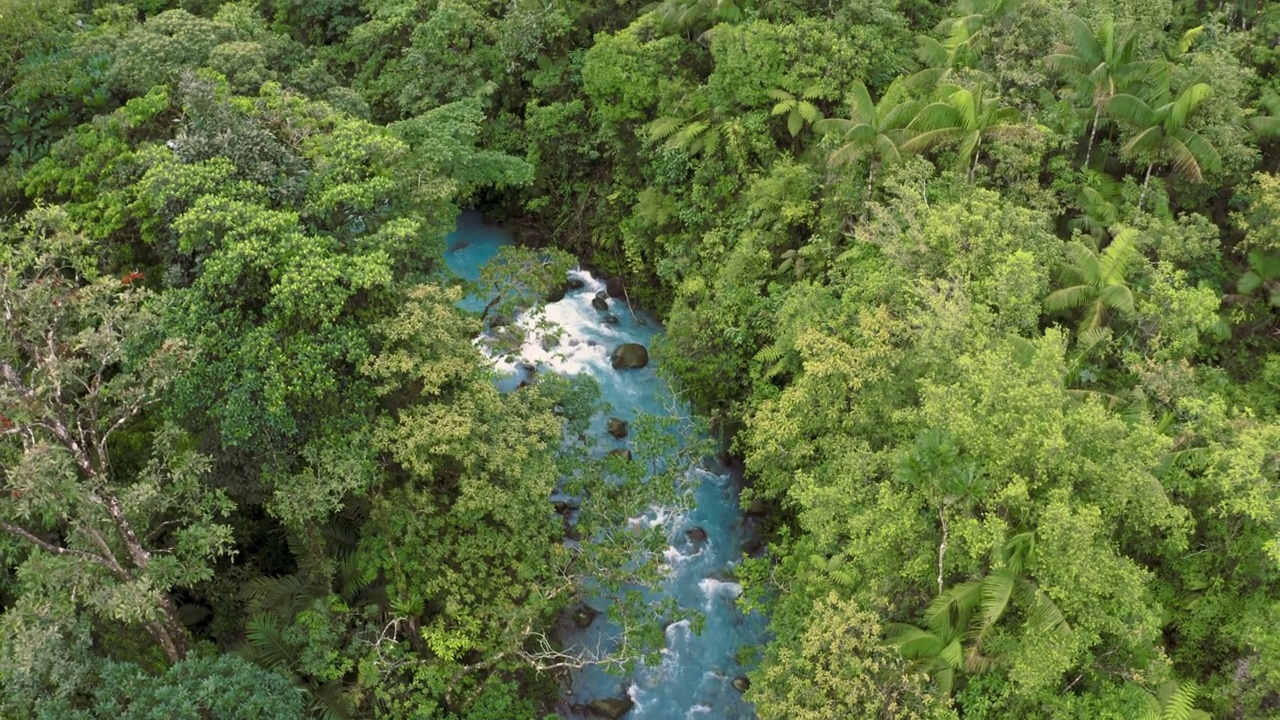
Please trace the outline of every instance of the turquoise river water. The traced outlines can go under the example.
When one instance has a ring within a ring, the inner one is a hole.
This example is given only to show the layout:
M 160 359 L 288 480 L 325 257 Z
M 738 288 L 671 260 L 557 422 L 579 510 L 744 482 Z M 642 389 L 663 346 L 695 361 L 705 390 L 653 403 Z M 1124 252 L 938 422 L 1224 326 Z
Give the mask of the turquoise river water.
M 699 465 L 687 469 L 688 499 L 678 507 L 655 507 L 630 522 L 662 526 L 670 545 L 663 557 L 665 579 L 657 592 L 675 599 L 682 608 L 704 614 L 706 624 L 696 635 L 687 619 L 667 625 L 660 664 L 621 678 L 593 665 L 574 672 L 561 710 L 564 718 L 596 717 L 579 714 L 593 699 L 618 698 L 633 703 L 624 716 L 627 720 L 752 719 L 756 715 L 733 682 L 747 670 L 738 663 L 739 650 L 763 643 L 767 624 L 762 616 L 742 614 L 735 602 L 742 590 L 731 575 L 754 531 L 739 507 L 740 479 L 730 472 L 714 473 Z M 562 328 L 559 345 L 545 349 L 540 335 L 534 331 L 514 362 L 494 358 L 500 387 L 513 388 L 522 378 L 521 362 L 537 367 L 539 371 L 572 374 L 587 373 L 597 381 L 612 416 L 630 420 L 640 414 L 689 414 L 651 362 L 645 369 L 617 371 L 610 366 L 609 353 L 621 342 L 634 342 L 649 346 L 661 329 L 656 320 L 637 310 L 634 317 L 621 299 L 610 299 L 610 312 L 618 318 L 617 324 L 603 323 L 605 314 L 590 303 L 606 284 L 583 270 L 570 273 L 584 285 L 544 308 L 545 318 Z M 477 212 L 465 212 L 448 240 L 447 265 L 460 277 L 476 279 L 482 266 L 512 237 L 499 228 L 486 224 Z M 607 647 L 620 630 L 601 616 L 585 630 L 567 622 L 566 649 Z M 603 451 L 628 445 L 606 433 L 606 414 L 600 412 L 591 425 Z M 603 611 L 603 600 L 589 596 L 586 603 Z M 700 538 L 700 528 L 706 539 L 691 544 L 688 531 Z M 516 320 L 531 328 L 530 317 Z

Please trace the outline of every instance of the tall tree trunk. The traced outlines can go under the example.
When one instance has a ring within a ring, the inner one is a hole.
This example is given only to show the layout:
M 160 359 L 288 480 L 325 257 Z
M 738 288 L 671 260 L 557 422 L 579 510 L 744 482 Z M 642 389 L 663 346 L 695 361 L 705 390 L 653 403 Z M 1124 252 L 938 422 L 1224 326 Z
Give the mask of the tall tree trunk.
M 162 592 L 160 599 L 161 618 L 149 623 L 147 627 L 149 632 L 165 652 L 167 658 L 171 663 L 175 663 L 183 659 L 189 651 L 189 643 L 185 628 L 178 614 L 176 606 L 168 592 Z
M 1141 209 L 1147 192 L 1150 177 L 1154 162 L 1150 162 L 1147 168 L 1138 203 L 1138 209 Z
M 1091 127 L 1090 134 L 1083 165 L 1086 170 L 1088 168 L 1091 156 L 1091 152 L 1095 142 L 1097 129 L 1100 116 L 1100 105 L 1095 105 L 1095 115 Z
M 972 164 L 971 164 L 968 175 L 968 180 L 970 184 L 973 184 L 975 175 L 976 168 L 980 160 L 980 138 L 979 143 L 975 148 L 975 152 Z
M 866 184 L 866 188 L 864 198 L 864 216 L 869 216 L 869 208 L 871 200 L 871 196 L 873 185 L 874 170 L 875 168 L 874 163 L 869 163 L 869 167 Z
M 946 515 L 946 506 L 945 503 L 940 511 L 940 516 L 942 535 L 938 553 L 938 571 L 937 582 L 939 595 L 941 595 L 944 585 L 944 564 L 945 554 L 948 545 L 949 531 L 948 521 Z

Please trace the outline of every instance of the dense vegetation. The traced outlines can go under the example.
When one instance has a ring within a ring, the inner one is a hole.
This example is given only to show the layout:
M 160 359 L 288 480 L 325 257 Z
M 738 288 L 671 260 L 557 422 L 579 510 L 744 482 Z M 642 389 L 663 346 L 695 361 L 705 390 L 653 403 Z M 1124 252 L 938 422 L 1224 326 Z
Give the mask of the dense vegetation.
M 987 0 L 812 3 L 805 0 L 511 0 L 136 0 L 0 0 L 0 484 L 0 716 L 22 718 L 538 717 L 552 706 L 555 670 L 572 664 L 545 635 L 585 575 L 624 572 L 627 546 L 570 553 L 547 497 L 559 477 L 635 473 L 570 439 L 590 412 L 592 388 L 551 378 L 501 395 L 471 342 L 482 320 L 455 307 L 463 292 L 441 267 L 443 240 L 461 206 L 480 206 L 515 230 L 526 247 L 557 248 L 629 279 L 633 295 L 667 321 L 658 359 L 685 396 L 746 462 L 745 504 L 766 512 L 769 551 L 742 564 L 747 602 L 765 608 L 774 631 L 747 692 L 762 718 L 1266 718 L 1280 712 L 1280 4 L 1242 0 Z M 568 257 L 514 253 L 474 292 L 548 292 Z M 644 496 L 635 484 L 599 485 L 590 527 L 607 527 Z

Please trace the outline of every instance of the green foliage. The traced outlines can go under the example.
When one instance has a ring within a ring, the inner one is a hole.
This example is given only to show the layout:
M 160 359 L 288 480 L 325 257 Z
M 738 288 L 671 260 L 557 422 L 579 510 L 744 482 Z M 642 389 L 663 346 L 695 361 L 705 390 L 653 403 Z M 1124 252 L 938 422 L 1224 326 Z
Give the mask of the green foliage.
M 1278 10 L 1267 3 L 1134 0 L 788 3 L 680 1 L 615 4 L 390 0 L 136 2 L 130 6 L 0 0 L 0 211 L 7 221 L 0 259 L 0 484 L 0 716 L 536 718 L 556 702 L 550 671 L 589 660 L 624 667 L 654 653 L 664 608 L 644 607 L 635 588 L 659 579 L 641 560 L 665 548 L 660 532 L 620 529 L 653 502 L 687 503 L 687 484 L 656 458 L 702 428 L 673 418 L 634 418 L 631 462 L 601 455 L 585 436 L 598 394 L 587 384 L 548 376 L 502 395 L 471 340 L 487 322 L 555 297 L 573 260 L 627 280 L 628 299 L 662 316 L 657 365 L 745 460 L 749 504 L 768 536 L 768 555 L 743 561 L 744 599 L 770 613 L 773 633 L 747 693 L 761 717 L 1085 718 L 1268 717 L 1280 682 L 1276 473 L 1280 214 L 1275 133 Z M 478 207 L 507 222 L 528 245 L 504 249 L 475 284 L 449 286 L 440 254 L 459 207 Z M 610 600 L 609 613 L 635 630 L 610 658 L 566 657 L 548 632 L 591 576 Z M 600 540 L 573 545 L 546 500 L 553 488 L 588 496 L 573 532 Z M 475 317 L 457 308 L 467 291 L 489 306 Z

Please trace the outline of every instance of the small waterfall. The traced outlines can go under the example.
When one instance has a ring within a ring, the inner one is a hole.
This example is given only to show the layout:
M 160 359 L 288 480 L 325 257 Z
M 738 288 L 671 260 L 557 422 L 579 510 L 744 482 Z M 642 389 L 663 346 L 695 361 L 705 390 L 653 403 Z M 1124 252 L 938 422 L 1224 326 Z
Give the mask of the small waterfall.
M 734 602 L 743 590 L 732 574 L 753 531 L 738 506 L 738 478 L 692 466 L 686 475 L 693 490 L 689 508 L 654 507 L 631 522 L 662 527 L 670 545 L 661 557 L 667 572 L 657 594 L 674 599 L 683 610 L 704 615 L 700 634 L 687 619 L 674 622 L 665 629 L 665 643 L 658 666 L 641 668 L 624 679 L 592 666 L 574 673 L 571 696 L 565 699 L 565 717 L 572 718 L 593 699 L 626 697 L 634 704 L 625 716 L 628 720 L 688 718 L 755 718 L 755 713 L 732 682 L 746 671 L 737 660 L 740 648 L 762 645 L 765 637 L 765 620 L 757 615 L 743 616 Z M 640 414 L 668 414 L 674 409 L 687 414 L 652 364 L 641 370 L 614 371 L 608 358 L 613 348 L 626 341 L 650 346 L 661 328 L 655 319 L 637 311 L 633 314 L 621 299 L 608 300 L 616 322 L 604 323 L 605 312 L 592 307 L 592 301 L 606 284 L 584 271 L 572 274 L 582 285 L 546 307 L 542 320 L 551 322 L 559 334 L 557 343 L 545 342 L 532 317 L 516 318 L 528 331 L 523 347 L 516 353 L 492 358 L 496 368 L 508 378 L 499 382 L 515 386 L 531 364 L 541 372 L 572 374 L 587 373 L 597 381 L 613 416 L 630 419 Z M 460 276 L 475 279 L 481 266 L 511 239 L 500 230 L 484 224 L 477 212 L 461 216 L 445 257 L 451 269 Z M 564 641 L 570 646 L 595 647 L 617 632 L 602 616 L 586 629 L 573 628 Z M 625 447 L 625 443 L 608 435 L 603 412 L 593 419 L 592 429 L 604 449 Z M 600 609 L 605 601 L 589 597 L 586 602 Z

